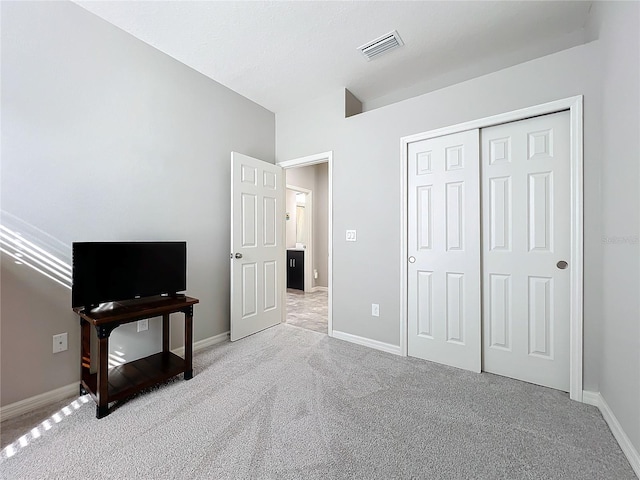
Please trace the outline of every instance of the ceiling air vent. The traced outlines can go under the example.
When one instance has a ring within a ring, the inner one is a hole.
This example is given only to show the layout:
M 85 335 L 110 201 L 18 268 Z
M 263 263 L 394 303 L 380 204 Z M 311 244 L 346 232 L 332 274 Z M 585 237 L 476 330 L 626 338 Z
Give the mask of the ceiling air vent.
M 401 46 L 404 44 L 397 31 L 393 31 L 378 38 L 358 48 L 364 57 L 369 61 L 383 54 L 384 53 Z

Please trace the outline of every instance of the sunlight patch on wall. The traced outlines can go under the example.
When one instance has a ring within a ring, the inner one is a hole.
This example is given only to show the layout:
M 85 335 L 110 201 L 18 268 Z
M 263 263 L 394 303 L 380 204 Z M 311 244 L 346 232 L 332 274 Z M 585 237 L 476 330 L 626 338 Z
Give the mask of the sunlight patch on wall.
M 32 269 L 65 287 L 71 290 L 72 278 L 72 272 L 70 256 L 70 248 L 47 234 L 12 215 L 2 211 L 0 218 L 0 251 L 14 259 L 16 265 L 24 265 Z M 68 250 L 68 254 L 62 253 Z

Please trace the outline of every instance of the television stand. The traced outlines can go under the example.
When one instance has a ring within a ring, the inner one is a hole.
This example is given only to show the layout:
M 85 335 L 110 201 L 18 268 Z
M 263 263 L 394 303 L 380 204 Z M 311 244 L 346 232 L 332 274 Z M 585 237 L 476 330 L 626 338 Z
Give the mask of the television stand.
M 192 364 L 193 342 L 193 305 L 199 303 L 198 299 L 185 296 L 155 296 L 150 298 L 113 302 L 108 309 L 93 311 L 78 307 L 72 310 L 80 317 L 81 329 L 81 373 L 80 394 L 89 393 L 96 402 L 96 418 L 102 418 L 109 414 L 109 403 L 123 399 L 184 372 L 184 380 L 190 380 L 193 375 Z M 158 316 L 162 316 L 162 352 L 118 366 L 108 370 L 109 338 L 112 331 L 120 325 Z M 169 315 L 181 311 L 185 317 L 185 348 L 184 359 L 172 353 L 169 348 Z M 97 352 L 97 373 L 91 373 L 91 326 L 96 330 L 98 339 Z

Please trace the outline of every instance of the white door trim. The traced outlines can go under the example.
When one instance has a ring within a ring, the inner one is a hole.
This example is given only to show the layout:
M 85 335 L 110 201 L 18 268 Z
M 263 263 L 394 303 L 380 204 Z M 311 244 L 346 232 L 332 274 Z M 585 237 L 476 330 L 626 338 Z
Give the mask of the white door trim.
M 277 162 L 277 165 L 285 169 L 296 167 L 308 166 L 323 163 L 328 163 L 328 336 L 333 337 L 332 314 L 333 271 L 332 262 L 333 238 L 332 234 L 333 218 L 332 178 L 333 164 L 333 151 L 330 151 L 321 153 L 289 160 Z M 286 289 L 283 289 L 283 302 L 285 301 Z M 286 320 L 283 317 L 282 321 Z
M 407 149 L 409 143 L 454 133 L 516 121 L 535 116 L 553 113 L 565 110 L 570 110 L 571 214 L 571 265 L 573 266 L 570 283 L 570 398 L 577 401 L 582 401 L 583 369 L 583 96 L 581 95 L 500 114 L 401 138 L 401 231 L 401 254 L 400 263 L 401 277 L 400 300 L 400 349 L 402 355 L 407 356 L 407 294 L 408 290 L 407 279 L 407 230 L 408 226 L 407 209 L 408 194 L 407 187 Z
M 313 195 L 311 190 L 296 186 L 287 184 L 286 189 L 294 191 L 298 193 L 304 193 L 306 196 L 305 216 L 309 217 L 307 218 L 305 231 L 307 240 L 304 253 L 305 257 L 304 266 L 304 292 L 309 292 L 313 291 L 313 263 L 314 265 L 313 249 Z

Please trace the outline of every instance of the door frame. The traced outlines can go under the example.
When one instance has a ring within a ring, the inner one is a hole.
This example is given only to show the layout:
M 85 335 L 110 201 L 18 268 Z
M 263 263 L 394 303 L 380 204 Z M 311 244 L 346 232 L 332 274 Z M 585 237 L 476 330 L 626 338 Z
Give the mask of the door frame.
M 309 262 L 313 268 L 313 199 L 312 191 L 304 188 L 288 184 L 285 185 L 285 200 L 286 198 L 286 190 L 291 190 L 297 193 L 302 193 L 306 195 L 305 217 L 310 217 L 312 221 L 306 220 L 306 227 L 305 227 L 307 238 L 306 246 L 304 250 L 305 257 L 304 288 L 304 292 L 313 292 L 313 269 L 306 266 Z M 286 237 L 286 229 L 285 231 L 285 239 Z
M 333 189 L 332 185 L 333 181 L 333 150 L 325 152 L 298 158 L 278 162 L 275 164 L 286 170 L 290 168 L 309 166 L 324 163 L 328 163 L 328 224 L 327 228 L 328 232 L 328 327 L 328 336 L 333 337 L 332 309 L 333 289 L 333 268 L 332 264 L 333 238 L 332 234 L 333 218 L 333 200 L 332 193 Z M 286 305 L 286 287 L 282 294 L 283 305 Z M 285 322 L 286 309 L 284 309 L 282 321 Z M 286 250 L 286 240 L 283 244 Z M 281 221 L 285 222 L 286 218 Z
M 487 117 L 404 137 L 400 140 L 401 154 L 401 246 L 400 265 L 401 277 L 400 300 L 400 354 L 407 357 L 408 343 L 408 280 L 407 276 L 408 206 L 408 180 L 407 175 L 408 147 L 410 143 L 473 129 L 480 129 L 500 124 L 512 122 L 532 117 L 569 110 L 570 114 L 570 150 L 571 260 L 570 299 L 570 399 L 582 402 L 583 394 L 583 240 L 584 233 L 583 220 L 583 95 L 563 99 Z

